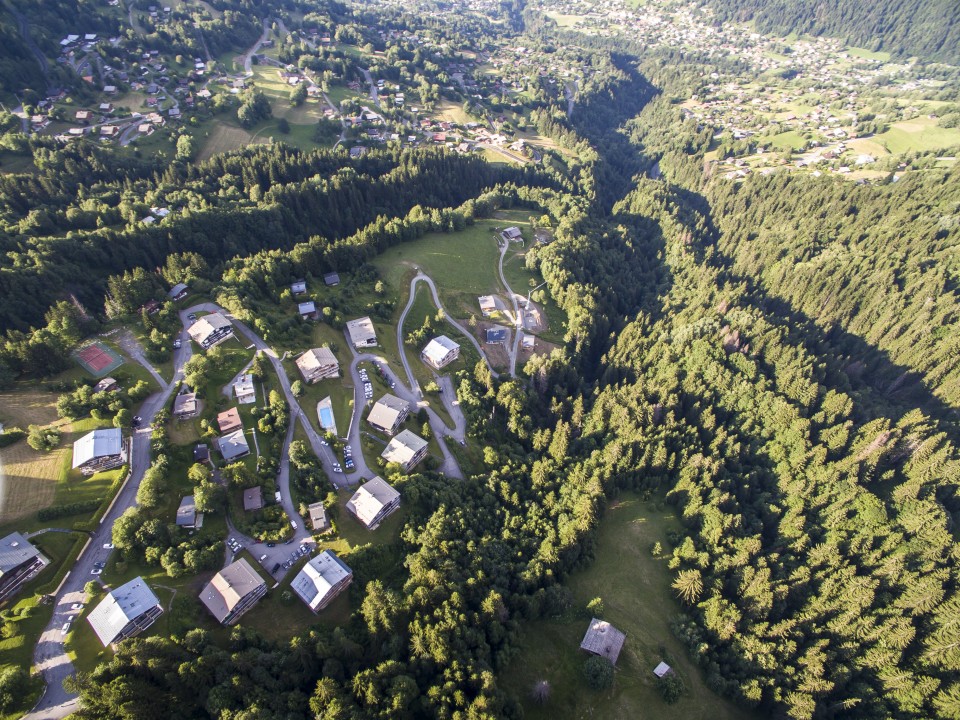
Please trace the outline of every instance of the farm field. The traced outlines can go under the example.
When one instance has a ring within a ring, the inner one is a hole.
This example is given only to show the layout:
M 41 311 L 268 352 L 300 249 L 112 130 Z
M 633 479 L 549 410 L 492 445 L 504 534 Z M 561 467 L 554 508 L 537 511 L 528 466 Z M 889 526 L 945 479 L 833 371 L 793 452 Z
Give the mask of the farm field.
M 897 123 L 891 126 L 888 131 L 872 138 L 877 142 L 885 146 L 891 153 L 898 154 L 910 151 L 924 151 L 941 149 L 960 144 L 960 128 L 945 128 L 937 126 L 937 119 L 923 117 Z
M 525 717 L 532 720 L 571 720 L 575 718 L 594 717 L 616 720 L 715 720 L 753 718 L 753 714 L 726 701 L 709 690 L 699 670 L 670 630 L 670 619 L 681 610 L 670 589 L 668 530 L 680 526 L 672 510 L 657 509 L 659 504 L 644 501 L 630 493 L 609 505 L 598 535 L 595 561 L 585 570 L 571 575 L 568 585 L 573 594 L 572 609 L 559 619 L 532 622 L 520 636 L 520 652 L 504 674 L 506 687 L 523 701 Z M 603 618 L 627 634 L 626 642 L 618 660 L 614 684 L 610 689 L 598 692 L 587 689 L 581 668 L 587 656 L 578 648 L 590 619 L 585 604 L 600 595 L 604 606 Z M 675 705 L 666 704 L 660 696 L 652 670 L 663 659 L 675 669 L 687 687 L 685 693 Z M 533 683 L 546 678 L 553 689 L 550 699 L 542 707 L 529 699 Z M 666 549 L 654 558 L 650 548 L 658 541 Z

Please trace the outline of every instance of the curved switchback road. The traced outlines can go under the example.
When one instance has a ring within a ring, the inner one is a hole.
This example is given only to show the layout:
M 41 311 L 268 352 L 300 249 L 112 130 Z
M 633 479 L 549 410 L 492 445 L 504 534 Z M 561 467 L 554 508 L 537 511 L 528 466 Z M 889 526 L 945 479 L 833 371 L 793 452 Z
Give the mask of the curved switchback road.
M 509 354 L 509 375 L 516 376 L 516 360 L 523 327 L 522 315 L 517 300 L 517 296 L 507 282 L 503 272 L 503 263 L 505 255 L 510 245 L 509 241 L 499 240 L 500 248 L 500 254 L 498 266 L 499 277 L 504 287 L 512 302 L 514 313 L 514 328 L 511 346 L 508 350 Z
M 498 373 L 493 369 L 479 341 L 447 312 L 440 302 L 437 289 L 432 279 L 417 268 L 417 274 L 410 281 L 408 302 L 401 314 L 397 327 L 397 333 L 398 347 L 402 363 L 408 378 L 410 387 L 422 398 L 422 393 L 409 365 L 408 359 L 404 349 L 403 335 L 402 330 L 406 317 L 414 302 L 417 284 L 423 282 L 427 285 L 431 292 L 434 303 L 438 310 L 442 312 L 445 320 L 461 333 L 472 343 L 487 366 L 493 378 L 499 377 Z

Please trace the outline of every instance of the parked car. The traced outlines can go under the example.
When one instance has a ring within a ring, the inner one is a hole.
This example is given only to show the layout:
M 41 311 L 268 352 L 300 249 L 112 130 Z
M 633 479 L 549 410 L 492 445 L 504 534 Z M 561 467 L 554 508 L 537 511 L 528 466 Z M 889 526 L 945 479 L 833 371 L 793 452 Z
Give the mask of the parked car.
M 294 530 L 296 530 L 298 529 L 298 525 L 296 521 L 291 521 L 291 525 Z
M 174 349 L 180 349 L 182 345 L 180 338 L 178 338 L 174 340 L 173 345 Z
M 266 554 L 261 555 L 259 559 L 261 563 L 262 562 L 267 559 L 267 555 Z
M 75 611 L 83 609 L 84 605 L 83 603 L 75 603 L 71 606 L 71 610 L 75 610 Z
M 95 569 L 91 570 L 91 575 L 99 575 L 103 573 L 102 569 L 98 568 L 93 568 Z
M 197 318 L 196 314 L 192 313 L 191 312 L 188 316 L 188 320 L 192 321 L 190 322 L 194 322 L 198 319 Z
M 333 467 L 333 471 L 336 473 L 342 473 L 342 469 L 340 465 L 338 464 L 334 464 Z
M 107 543 L 103 544 L 103 546 L 104 549 L 113 549 L 114 547 L 115 546 L 111 543 Z
M 62 634 L 65 635 L 70 631 L 71 626 L 71 622 L 69 621 L 62 626 Z
M 275 547 L 275 543 L 271 542 L 268 542 L 266 546 L 270 548 Z
M 279 568 L 280 570 L 281 565 L 280 563 L 276 563 L 273 567 L 271 571 L 271 573 L 276 573 Z

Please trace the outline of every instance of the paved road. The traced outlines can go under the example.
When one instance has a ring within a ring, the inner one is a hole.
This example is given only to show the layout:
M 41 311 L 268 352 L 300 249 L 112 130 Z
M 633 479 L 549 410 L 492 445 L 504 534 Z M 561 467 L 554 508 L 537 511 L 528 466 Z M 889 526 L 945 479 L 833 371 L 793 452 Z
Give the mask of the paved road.
M 243 66 L 245 74 L 252 75 L 252 58 L 257 52 L 263 43 L 269 38 L 269 18 L 264 18 L 262 22 L 263 28 L 263 32 L 258 40 L 243 56 Z
M 432 279 L 422 272 L 421 268 L 416 268 L 418 274 L 411 279 L 408 302 L 402 313 L 397 326 L 398 341 L 400 356 L 409 380 L 410 385 L 422 398 L 422 393 L 416 380 L 410 368 L 404 348 L 402 329 L 407 315 L 414 302 L 416 285 L 423 281 L 430 289 L 435 306 L 443 313 L 445 319 L 472 343 L 487 366 L 493 378 L 499 377 L 498 373 L 493 369 L 482 346 L 472 333 L 453 318 L 441 304 L 436 286 Z
M 366 81 L 370 87 L 370 97 L 379 109 L 381 105 L 376 84 L 373 80 L 369 70 L 361 68 L 361 70 L 364 75 Z
M 112 542 L 112 528 L 115 521 L 126 509 L 136 504 L 136 493 L 144 474 L 151 461 L 151 425 L 156 414 L 168 401 L 173 389 L 182 377 L 182 367 L 189 355 L 189 350 L 182 349 L 174 353 L 175 376 L 169 384 L 161 382 L 162 391 L 149 395 L 138 412 L 143 419 L 142 427 L 133 433 L 130 449 L 130 477 L 116 497 L 114 502 L 78 558 L 55 597 L 53 617 L 41 636 L 34 652 L 34 668 L 41 674 L 46 684 L 44 695 L 34 709 L 24 716 L 24 720 L 60 720 L 77 709 L 77 698 L 63 689 L 63 679 L 74 674 L 74 668 L 65 651 L 61 627 L 68 621 L 72 621 L 80 611 L 71 609 L 73 604 L 85 601 L 84 585 L 97 576 L 91 575 L 96 562 L 106 563 L 113 551 L 111 547 L 103 547 Z M 156 375 L 155 370 L 144 360 L 142 352 L 135 355 L 135 359 Z
M 523 327 L 522 315 L 517 300 L 517 296 L 506 281 L 503 271 L 503 263 L 505 255 L 510 245 L 509 241 L 500 240 L 500 254 L 498 266 L 499 278 L 512 302 L 514 313 L 514 324 L 513 337 L 509 354 L 509 373 L 512 377 L 516 375 L 516 360 Z
M 422 409 L 426 410 L 431 429 L 444 457 L 440 470 L 446 475 L 460 479 L 464 476 L 455 458 L 447 447 L 445 439 L 452 438 L 462 444 L 465 440 L 465 421 L 458 407 L 451 415 L 459 415 L 461 421 L 451 430 L 431 407 L 399 379 L 383 358 L 372 353 L 358 353 L 348 341 L 353 354 L 350 369 L 355 385 L 354 411 L 348 436 L 349 442 L 354 449 L 355 473 L 362 474 L 360 470 L 362 459 L 356 450 L 361 447 L 362 422 L 366 414 L 367 402 L 363 394 L 362 382 L 359 376 L 358 365 L 364 362 L 370 362 L 379 366 L 386 376 L 394 385 L 390 392 L 409 404 L 414 413 Z M 368 471 L 364 477 L 368 478 L 377 473 Z M 452 404 L 454 395 L 451 391 L 448 395 Z

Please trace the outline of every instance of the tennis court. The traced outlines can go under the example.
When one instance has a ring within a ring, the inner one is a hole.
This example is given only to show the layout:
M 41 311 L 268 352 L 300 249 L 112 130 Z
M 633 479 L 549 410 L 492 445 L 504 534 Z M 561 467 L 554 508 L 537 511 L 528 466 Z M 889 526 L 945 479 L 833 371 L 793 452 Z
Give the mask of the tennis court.
M 318 417 L 321 425 L 324 429 L 337 435 L 337 428 L 336 423 L 332 409 L 332 401 L 329 396 L 319 402 L 317 406 Z
M 101 342 L 95 342 L 82 348 L 74 353 L 74 360 L 88 372 L 97 377 L 101 377 L 111 372 L 124 363 L 124 359 L 118 354 Z

